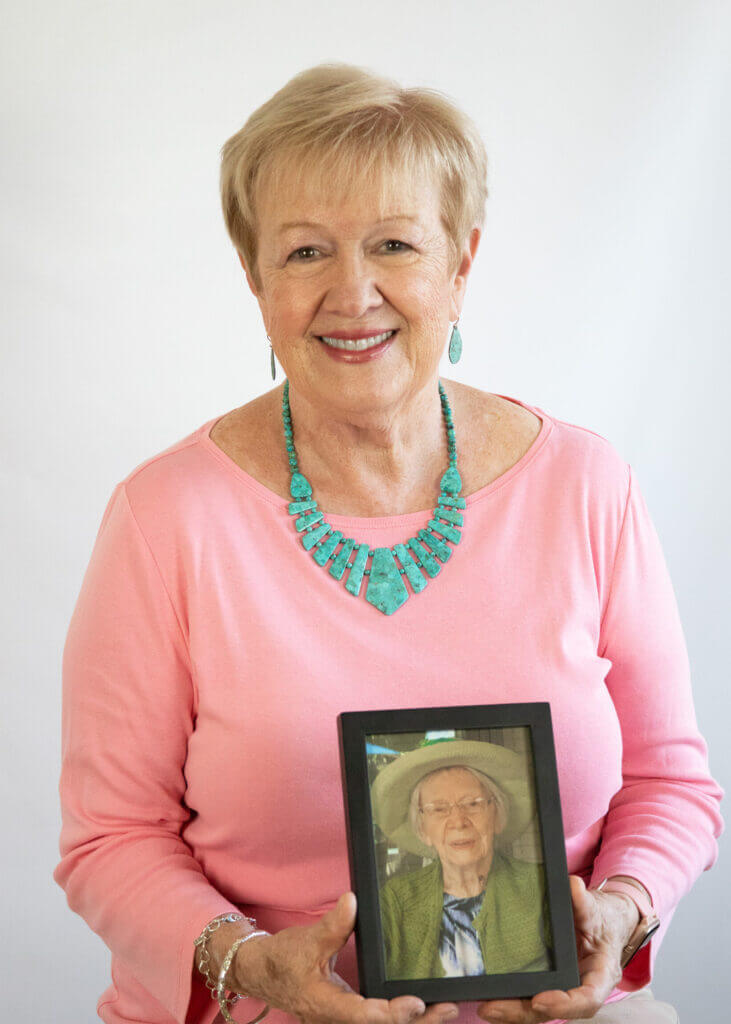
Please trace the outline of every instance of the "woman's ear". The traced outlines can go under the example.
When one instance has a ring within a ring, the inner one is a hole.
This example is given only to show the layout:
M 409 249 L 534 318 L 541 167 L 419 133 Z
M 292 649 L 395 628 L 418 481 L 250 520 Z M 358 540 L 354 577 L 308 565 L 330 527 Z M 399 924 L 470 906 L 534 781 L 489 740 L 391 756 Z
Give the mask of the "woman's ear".
M 481 237 L 481 232 L 479 228 L 473 228 L 461 254 L 461 261 L 457 269 L 452 286 L 452 307 L 450 311 L 450 319 L 457 319 L 461 313 L 468 276 L 475 258 Z
M 416 829 L 416 834 L 418 839 L 427 846 L 431 847 L 435 846 L 424 833 L 421 823 L 420 817 L 417 822 Z
M 248 285 L 253 295 L 258 298 L 259 294 L 258 289 L 246 264 L 243 256 L 241 252 L 237 250 L 237 255 L 240 263 L 245 273 Z
M 508 807 L 504 801 L 495 798 L 495 822 L 493 831 L 495 835 L 501 834 L 504 830 L 508 821 Z

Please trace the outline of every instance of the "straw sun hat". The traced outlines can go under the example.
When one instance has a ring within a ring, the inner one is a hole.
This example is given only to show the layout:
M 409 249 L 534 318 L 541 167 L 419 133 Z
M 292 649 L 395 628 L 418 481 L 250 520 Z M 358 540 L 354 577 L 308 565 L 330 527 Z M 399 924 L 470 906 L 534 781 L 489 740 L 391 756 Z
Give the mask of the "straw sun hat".
M 507 818 L 505 827 L 495 841 L 502 847 L 507 846 L 526 829 L 534 816 L 534 805 L 523 759 L 513 751 L 500 745 L 487 742 L 457 739 L 435 741 L 400 755 L 381 770 L 371 786 L 371 801 L 374 821 L 398 847 L 423 857 L 434 857 L 434 850 L 422 842 L 414 833 L 409 822 L 409 808 L 412 791 L 419 781 L 430 773 L 444 768 L 465 767 L 475 769 L 488 777 L 502 794 L 506 805 Z

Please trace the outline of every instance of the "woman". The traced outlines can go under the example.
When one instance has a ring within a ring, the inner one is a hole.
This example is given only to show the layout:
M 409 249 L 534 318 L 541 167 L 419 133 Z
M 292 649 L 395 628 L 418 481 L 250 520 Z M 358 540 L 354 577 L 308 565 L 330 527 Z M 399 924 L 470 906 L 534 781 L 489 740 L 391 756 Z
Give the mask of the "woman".
M 112 949 L 112 983 L 97 1008 L 105 1022 L 209 1023 L 219 1008 L 208 992 L 224 968 L 223 989 L 254 998 L 233 1008 L 243 1022 L 270 1005 L 270 1021 L 444 1021 L 455 1015 L 526 1022 L 559 1018 L 611 1020 L 603 1003 L 649 984 L 658 936 L 621 972 L 621 949 L 647 918 L 650 898 L 665 927 L 678 900 L 716 856 L 720 790 L 708 773 L 705 745 L 695 726 L 684 642 L 662 553 L 632 472 L 607 441 L 523 403 L 438 377 L 447 337 L 452 360 L 460 354 L 456 329 L 484 215 L 486 162 L 482 143 L 468 119 L 437 93 L 400 87 L 360 69 L 336 66 L 303 71 L 256 111 L 223 149 L 222 194 L 226 222 L 286 383 L 208 423 L 129 473 L 113 490 L 68 632 L 64 655 L 61 859 L 54 873 L 70 904 Z M 574 992 L 540 994 L 533 1001 L 431 1006 L 409 995 L 386 1003 L 359 998 L 351 936 L 356 909 L 348 878 L 335 723 L 340 710 L 538 700 L 551 701 L 583 984 Z M 606 876 L 635 879 L 610 891 L 596 891 Z M 664 1012 L 644 995 L 642 1021 Z
M 517 860 L 509 854 L 511 842 L 523 833 L 534 816 L 534 807 L 521 758 L 507 747 L 471 740 L 435 740 L 398 757 L 378 773 L 371 790 L 374 821 L 398 848 L 433 860 L 430 865 L 391 877 L 381 890 L 380 901 L 386 959 L 386 976 L 392 980 L 549 970 L 548 917 L 544 910 L 545 886 L 542 866 Z

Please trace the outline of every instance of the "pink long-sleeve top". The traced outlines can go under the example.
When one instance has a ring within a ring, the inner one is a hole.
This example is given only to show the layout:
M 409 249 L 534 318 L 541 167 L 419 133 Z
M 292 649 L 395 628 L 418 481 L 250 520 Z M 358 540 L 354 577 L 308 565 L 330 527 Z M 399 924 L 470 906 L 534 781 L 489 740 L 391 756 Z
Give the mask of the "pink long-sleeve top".
M 552 712 L 569 871 L 596 885 L 605 876 L 625 874 L 644 882 L 664 925 L 628 968 L 614 998 L 645 984 L 676 904 L 717 855 L 722 791 L 709 774 L 706 746 L 696 726 L 686 648 L 666 564 L 636 478 L 608 440 L 519 401 L 542 419 L 540 433 L 524 456 L 502 476 L 468 496 L 461 542 L 437 578 L 390 617 L 350 594 L 304 552 L 285 501 L 236 465 L 208 436 L 215 419 L 132 471 L 114 490 L 104 515 L 68 631 L 63 660 L 62 810 L 61 859 L 53 873 L 67 900 L 112 950 L 112 983 L 99 999 L 98 1015 L 108 1023 L 209 1024 L 218 1010 L 195 970 L 193 941 L 215 915 L 240 909 L 268 931 L 315 922 L 349 886 L 335 716 L 342 710 L 549 701 Z M 432 512 L 363 519 L 328 514 L 332 526 L 373 546 L 392 545 L 417 533 Z M 338 961 L 338 972 L 357 988 L 352 937 Z M 262 1004 L 242 1000 L 233 1016 L 248 1021 Z M 461 1022 L 475 1022 L 474 1004 L 462 1004 Z M 267 1021 L 282 1024 L 292 1018 L 272 1009 Z

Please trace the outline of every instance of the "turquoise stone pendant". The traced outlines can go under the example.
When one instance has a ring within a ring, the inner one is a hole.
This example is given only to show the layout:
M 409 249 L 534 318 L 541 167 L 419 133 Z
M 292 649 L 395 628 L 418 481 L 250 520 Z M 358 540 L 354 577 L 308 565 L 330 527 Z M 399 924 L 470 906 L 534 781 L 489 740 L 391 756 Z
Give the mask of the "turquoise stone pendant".
M 462 526 L 464 521 L 464 518 L 462 514 L 443 507 L 441 505 L 437 507 L 436 512 L 440 519 L 447 522 L 452 523 L 455 525 Z
M 460 332 L 457 326 L 457 322 L 455 322 L 450 338 L 448 352 L 450 363 L 455 364 L 459 361 L 462 353 L 463 344 Z
M 331 528 L 327 523 L 323 523 L 314 528 L 310 527 L 307 531 L 303 533 L 302 539 L 302 543 L 305 549 L 309 551 L 330 532 Z
M 311 486 L 305 477 L 297 471 L 292 474 L 290 485 L 290 493 L 293 498 L 300 498 L 309 499 L 312 495 L 312 490 Z
M 299 533 L 325 518 L 323 512 L 317 509 L 309 513 L 299 516 L 295 521 L 295 526 Z
M 451 412 L 443 386 L 438 384 L 446 429 L 450 465 L 441 478 L 438 502 L 426 527 L 404 543 L 371 549 L 369 545 L 346 537 L 328 523 L 313 497 L 311 484 L 299 471 L 293 436 L 288 396 L 290 383 L 285 379 L 283 394 L 283 422 L 291 476 L 288 510 L 305 550 L 311 554 L 315 563 L 326 569 L 334 579 L 344 581 L 345 590 L 358 597 L 366 579 L 365 600 L 388 617 L 403 606 L 410 596 L 424 591 L 430 579 L 435 578 L 452 555 L 450 544 L 458 545 L 464 518 L 459 509 L 465 510 L 466 502 L 460 495 L 462 483 L 457 467 L 456 445 Z M 461 351 L 461 339 L 455 325 L 450 343 L 450 358 L 453 363 L 452 353 Z
M 408 599 L 409 593 L 403 581 L 394 557 L 390 549 L 386 547 L 374 549 L 366 595 L 366 599 L 384 614 L 391 615 Z
M 313 500 L 301 500 L 303 501 L 291 502 L 288 508 L 290 514 L 305 512 L 317 508 L 317 503 Z
M 417 565 L 421 564 L 427 573 L 429 577 L 433 578 L 438 575 L 441 570 L 441 566 L 427 548 L 424 548 L 416 538 L 411 538 L 408 542 L 408 546 L 414 553 L 417 559 Z
M 450 494 L 458 494 L 461 490 L 462 485 L 461 478 L 456 466 L 450 466 L 441 479 L 441 490 Z
M 350 573 L 347 581 L 345 585 L 347 590 L 355 596 L 358 596 L 364 576 L 366 572 L 366 563 L 370 553 L 368 544 L 361 543 L 357 547 L 357 551 L 353 563 L 349 563 L 350 567 Z
M 451 551 L 448 546 L 442 542 L 439 538 L 430 533 L 425 529 L 421 529 L 418 534 L 419 539 L 425 543 L 434 553 L 442 563 L 446 563 L 451 556 Z
M 329 573 L 336 579 L 340 580 L 344 573 L 351 553 L 356 542 L 351 537 L 343 541 L 343 546 L 335 559 L 329 569 Z
M 404 544 L 401 543 L 394 545 L 393 552 L 396 554 L 415 593 L 418 593 L 426 587 L 427 581 L 419 570 L 416 564 L 409 554 L 408 550 Z
M 451 541 L 456 545 L 460 542 L 461 536 L 459 529 L 437 520 L 429 520 L 428 527 L 439 536 Z
M 321 566 L 326 565 L 343 536 L 342 531 L 335 531 L 327 537 L 324 543 L 316 547 L 313 553 L 314 560 Z

